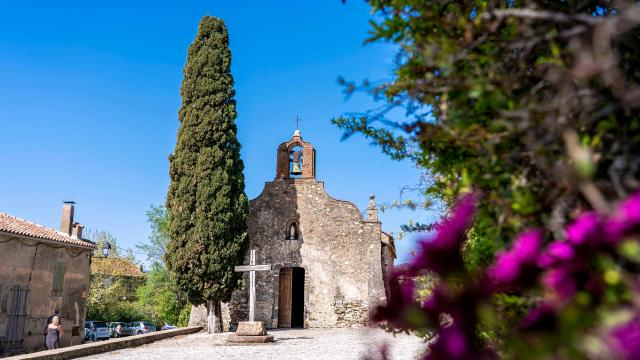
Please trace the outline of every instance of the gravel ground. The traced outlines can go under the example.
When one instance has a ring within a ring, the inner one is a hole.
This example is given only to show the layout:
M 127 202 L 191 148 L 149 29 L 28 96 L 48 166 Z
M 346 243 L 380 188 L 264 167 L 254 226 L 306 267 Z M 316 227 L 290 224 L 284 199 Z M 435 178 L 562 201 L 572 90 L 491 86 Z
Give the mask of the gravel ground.
M 223 359 L 227 360 L 240 359 L 309 359 L 313 360 L 362 359 L 366 354 L 374 355 L 373 359 L 379 358 L 377 349 L 384 343 L 388 344 L 390 359 L 417 359 L 426 346 L 420 338 L 404 334 L 392 335 L 376 329 L 283 329 L 268 331 L 275 337 L 275 342 L 266 344 L 229 344 L 224 341 L 230 333 L 208 335 L 202 333 L 172 338 L 139 347 L 121 350 L 96 355 L 82 359 L 142 359 L 146 360 L 157 359 Z

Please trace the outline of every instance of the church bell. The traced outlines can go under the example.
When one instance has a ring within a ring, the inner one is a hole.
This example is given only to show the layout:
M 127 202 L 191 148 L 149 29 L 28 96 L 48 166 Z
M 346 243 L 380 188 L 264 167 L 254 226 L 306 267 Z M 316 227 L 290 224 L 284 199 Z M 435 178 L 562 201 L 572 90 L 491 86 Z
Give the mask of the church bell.
M 300 163 L 293 163 L 292 166 L 291 174 L 294 175 L 301 175 L 302 173 Z

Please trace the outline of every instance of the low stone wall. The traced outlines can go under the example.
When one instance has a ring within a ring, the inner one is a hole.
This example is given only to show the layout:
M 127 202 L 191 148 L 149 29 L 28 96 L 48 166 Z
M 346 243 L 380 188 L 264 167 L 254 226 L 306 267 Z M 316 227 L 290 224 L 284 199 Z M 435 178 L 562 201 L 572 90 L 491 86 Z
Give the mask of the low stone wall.
M 196 333 L 202 330 L 202 327 L 197 326 L 154 332 L 148 334 L 132 336 L 85 344 L 67 347 L 54 350 L 50 350 L 4 358 L 14 360 L 33 360 L 37 359 L 56 360 L 61 360 L 87 356 L 127 348 L 136 347 L 171 337 Z

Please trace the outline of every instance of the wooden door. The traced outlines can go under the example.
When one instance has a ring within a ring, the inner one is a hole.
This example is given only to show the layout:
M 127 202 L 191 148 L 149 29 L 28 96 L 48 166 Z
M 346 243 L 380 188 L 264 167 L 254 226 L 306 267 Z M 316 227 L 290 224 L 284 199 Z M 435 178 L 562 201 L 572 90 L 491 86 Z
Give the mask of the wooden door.
M 291 327 L 292 291 L 292 268 L 281 268 L 279 276 L 279 299 L 278 322 L 278 327 Z
M 27 299 L 29 288 L 26 286 L 20 286 L 16 285 L 11 288 L 11 291 L 8 312 L 8 323 L 6 341 L 6 352 L 10 355 L 21 353 L 23 351 L 23 347 L 25 324 L 27 315 L 26 310 Z

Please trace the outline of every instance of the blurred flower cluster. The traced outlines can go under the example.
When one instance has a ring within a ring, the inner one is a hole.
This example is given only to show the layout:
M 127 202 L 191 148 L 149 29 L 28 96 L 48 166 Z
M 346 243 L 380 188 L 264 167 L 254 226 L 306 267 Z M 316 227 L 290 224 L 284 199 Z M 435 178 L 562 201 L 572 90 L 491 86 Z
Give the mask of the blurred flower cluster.
M 425 359 L 489 359 L 501 357 L 524 359 L 552 358 L 557 359 L 587 358 L 598 359 L 640 359 L 640 228 L 640 193 L 636 193 L 618 205 L 611 214 L 585 212 L 567 226 L 565 239 L 546 242 L 540 230 L 527 231 L 514 240 L 511 248 L 498 254 L 492 264 L 480 273 L 471 273 L 465 268 L 462 253 L 478 199 L 468 194 L 458 202 L 449 216 L 437 225 L 434 236 L 419 241 L 419 253 L 410 264 L 395 268 L 388 277 L 389 295 L 387 304 L 378 308 L 374 320 L 397 330 L 433 333 Z M 511 295 L 526 299 L 526 314 L 509 323 L 500 308 L 500 297 Z M 497 321 L 512 330 L 498 345 L 484 342 L 480 330 Z M 416 300 L 415 283 L 417 276 L 425 274 L 434 276 L 438 279 L 430 295 L 423 301 Z

